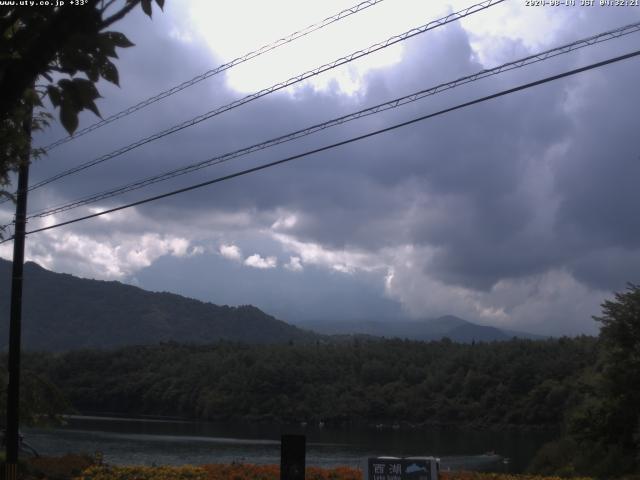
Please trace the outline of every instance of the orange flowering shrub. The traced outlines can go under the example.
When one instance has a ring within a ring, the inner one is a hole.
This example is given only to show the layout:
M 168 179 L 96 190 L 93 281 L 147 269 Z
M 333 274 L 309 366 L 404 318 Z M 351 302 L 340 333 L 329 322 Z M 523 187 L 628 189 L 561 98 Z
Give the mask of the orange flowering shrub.
M 62 457 L 41 457 L 28 460 L 25 471 L 21 473 L 22 480 L 226 480 L 279 480 L 280 470 L 279 465 L 225 464 L 213 464 L 198 466 L 113 466 L 101 464 L 100 459 L 84 455 L 66 455 Z M 549 477 L 495 473 L 463 472 L 441 472 L 439 480 L 562 480 L 558 477 Z M 307 467 L 304 480 L 363 480 L 363 472 L 358 469 L 344 466 L 333 468 Z M 575 478 L 574 480 L 593 480 L 588 478 Z
M 207 480 L 279 480 L 280 468 L 276 465 L 231 464 L 210 464 L 203 466 L 207 473 Z
M 362 480 L 363 474 L 361 470 L 350 467 L 342 466 L 329 469 L 316 467 L 308 467 L 305 472 L 305 480 Z
M 74 478 L 76 480 L 210 480 L 279 480 L 280 474 L 280 468 L 276 465 L 228 464 L 211 464 L 200 466 L 165 466 L 159 467 L 137 466 L 107 466 L 93 465 Z M 328 469 L 316 467 L 307 467 L 305 476 L 306 480 L 362 480 L 362 471 L 348 467 L 340 467 Z
M 202 466 L 209 473 L 208 480 L 279 480 L 280 476 L 280 469 L 278 465 L 228 464 L 212 464 Z M 315 467 L 307 467 L 305 471 L 305 480 L 362 480 L 362 473 L 360 470 L 348 467 L 325 468 Z
M 202 467 L 192 466 L 160 466 L 156 467 L 144 466 L 116 466 L 94 465 L 83 471 L 81 475 L 75 477 L 75 480 L 208 480 L 207 472 Z

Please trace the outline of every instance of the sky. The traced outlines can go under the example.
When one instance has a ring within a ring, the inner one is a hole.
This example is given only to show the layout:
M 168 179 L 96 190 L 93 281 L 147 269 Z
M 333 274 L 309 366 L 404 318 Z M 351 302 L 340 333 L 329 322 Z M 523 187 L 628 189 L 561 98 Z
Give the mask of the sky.
M 640 259 L 638 106 L 640 59 L 635 58 L 475 105 L 278 166 L 159 201 L 28 236 L 26 258 L 51 270 L 91 278 L 120 281 L 156 291 L 168 291 L 219 304 L 253 304 L 286 322 L 421 319 L 455 315 L 476 323 L 546 335 L 596 334 L 600 303 L 639 279 Z M 640 21 L 640 7 L 560 5 L 527 6 L 524 0 L 509 0 L 249 103 L 32 192 L 29 199 L 30 213 L 260 142 L 544 50 Z M 137 10 L 115 26 L 137 45 L 119 52 L 120 88 L 101 81 L 98 108 L 105 117 L 355 4 L 351 2 L 168 0 L 162 13 L 156 7 L 152 21 Z M 32 165 L 31 184 L 326 63 L 473 4 L 467 1 L 386 0 L 267 54 L 201 82 L 147 108 L 58 147 Z M 532 81 L 636 50 L 640 33 L 630 35 L 452 89 L 421 100 L 92 205 L 29 222 L 29 229 L 56 223 L 328 145 Z M 34 145 L 45 145 L 65 135 L 56 123 L 34 137 Z M 0 221 L 13 219 L 8 203 L 0 205 Z M 11 243 L 0 244 L 0 257 L 11 259 Z M 92 113 L 82 113 L 80 127 L 96 122 Z

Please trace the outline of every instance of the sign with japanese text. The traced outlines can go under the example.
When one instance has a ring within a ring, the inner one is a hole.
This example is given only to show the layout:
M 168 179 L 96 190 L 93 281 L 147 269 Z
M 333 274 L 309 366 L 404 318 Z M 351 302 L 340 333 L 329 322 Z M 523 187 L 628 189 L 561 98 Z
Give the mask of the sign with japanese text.
M 388 458 L 368 458 L 368 478 L 365 480 L 437 480 L 437 470 L 434 463 L 436 459 L 410 459 L 404 458 L 400 459 Z M 436 478 L 433 478 L 432 471 L 436 474 Z

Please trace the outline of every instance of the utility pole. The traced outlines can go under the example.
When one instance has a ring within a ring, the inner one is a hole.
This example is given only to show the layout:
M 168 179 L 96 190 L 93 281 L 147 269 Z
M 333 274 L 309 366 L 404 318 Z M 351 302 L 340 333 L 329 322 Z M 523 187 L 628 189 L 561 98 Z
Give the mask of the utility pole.
M 21 340 L 22 297 L 23 283 L 23 273 L 28 185 L 30 154 L 32 114 L 30 110 L 23 125 L 28 144 L 26 151 L 20 159 L 16 205 L 11 293 L 8 370 L 7 411 L 5 440 L 6 446 L 6 455 L 5 480 L 17 480 L 17 474 L 19 443 L 19 407 Z

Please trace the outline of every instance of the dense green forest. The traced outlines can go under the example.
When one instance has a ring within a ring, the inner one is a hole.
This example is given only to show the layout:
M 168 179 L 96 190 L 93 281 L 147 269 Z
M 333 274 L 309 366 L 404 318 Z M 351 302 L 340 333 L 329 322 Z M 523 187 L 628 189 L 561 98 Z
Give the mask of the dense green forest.
M 519 340 L 492 343 L 458 344 L 447 340 L 427 343 L 397 340 L 369 341 L 359 339 L 335 344 L 247 345 L 222 342 L 211 346 L 166 344 L 125 348 L 113 351 L 86 350 L 59 354 L 31 354 L 24 360 L 27 367 L 52 380 L 79 411 L 182 416 L 203 419 L 258 419 L 282 421 L 367 422 L 426 424 L 556 426 L 563 422 L 566 410 L 578 402 L 583 373 L 593 362 L 597 341 L 590 337 L 539 341 Z

